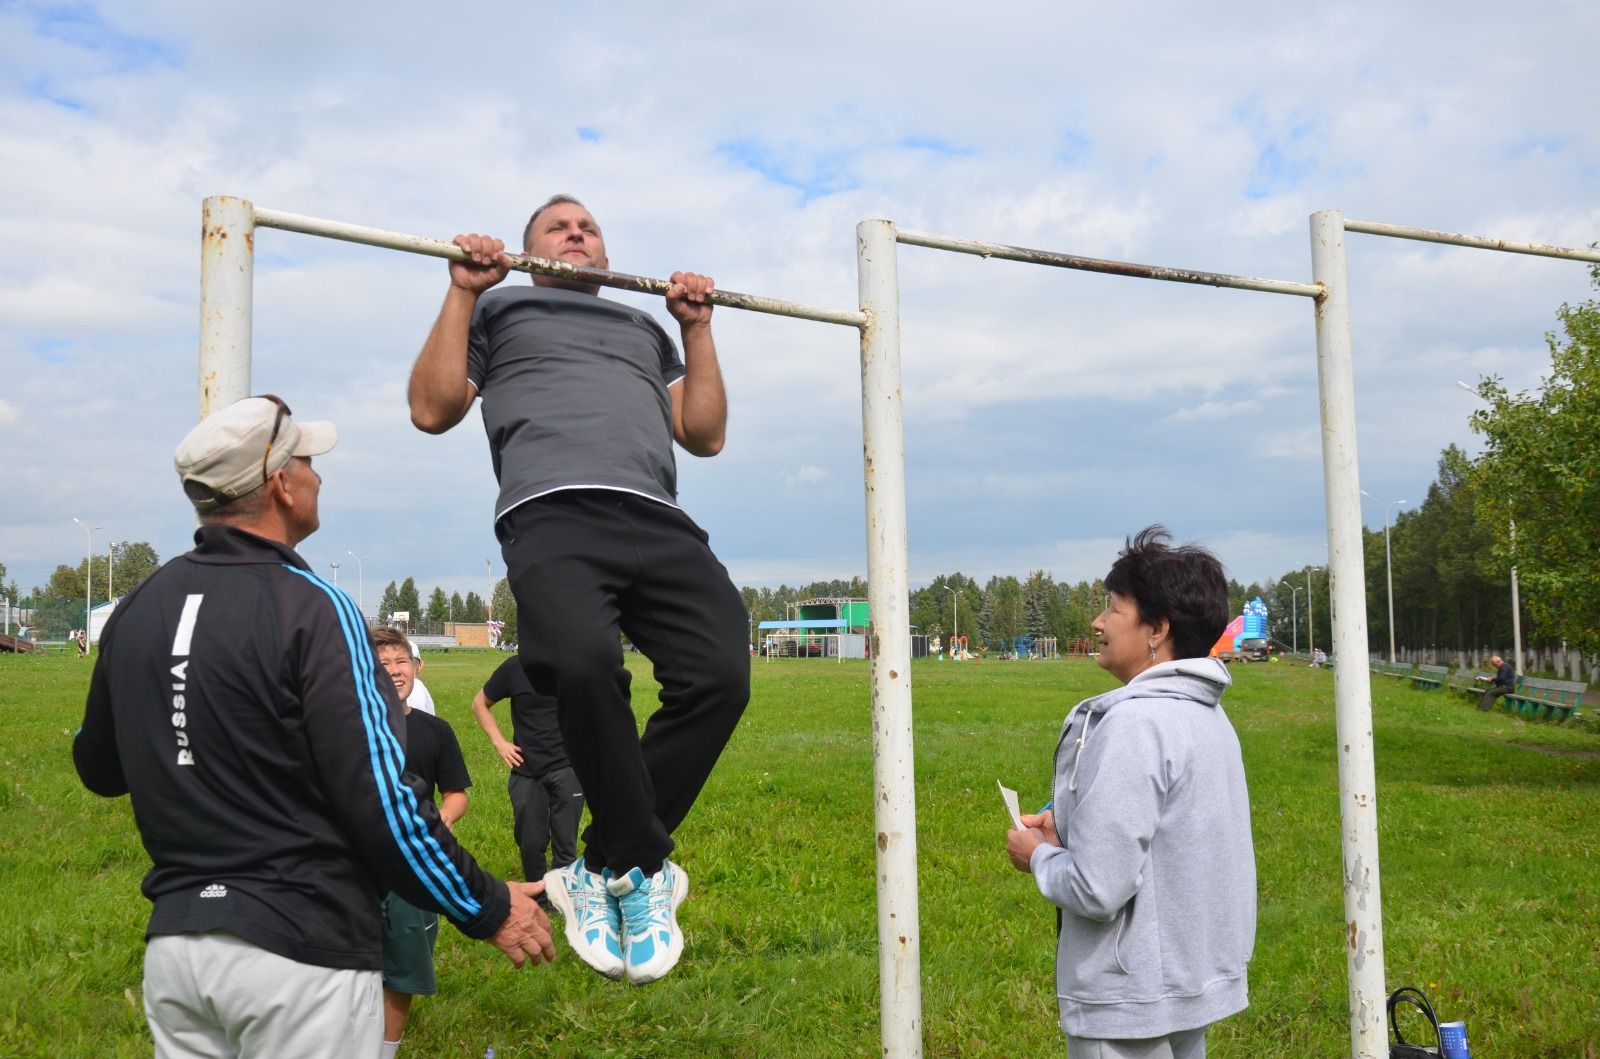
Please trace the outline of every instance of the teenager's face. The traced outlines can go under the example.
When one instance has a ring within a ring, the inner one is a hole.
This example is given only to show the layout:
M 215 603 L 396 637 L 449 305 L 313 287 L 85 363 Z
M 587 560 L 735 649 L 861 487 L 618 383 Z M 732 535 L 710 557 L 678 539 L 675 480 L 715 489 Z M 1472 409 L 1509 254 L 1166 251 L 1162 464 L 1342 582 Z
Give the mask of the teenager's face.
M 393 682 L 398 696 L 403 703 L 413 691 L 416 675 L 416 662 L 412 657 L 408 647 L 389 645 L 379 647 L 378 660 Z

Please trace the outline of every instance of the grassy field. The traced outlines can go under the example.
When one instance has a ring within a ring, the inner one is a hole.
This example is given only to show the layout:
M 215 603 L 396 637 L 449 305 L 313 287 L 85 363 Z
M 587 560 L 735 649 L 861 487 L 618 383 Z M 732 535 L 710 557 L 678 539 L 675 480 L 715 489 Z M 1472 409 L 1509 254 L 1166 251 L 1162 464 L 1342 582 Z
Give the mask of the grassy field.
M 870 1056 L 878 1053 L 869 704 L 864 662 L 756 661 L 752 707 L 678 839 L 693 890 L 682 914 L 690 948 L 670 978 L 642 989 L 602 980 L 564 949 L 556 965 L 514 972 L 493 949 L 441 931 L 439 997 L 418 1001 L 404 1054 L 419 1056 L 618 1056 Z M 1445 1018 L 1465 1018 L 1478 1059 L 1600 1056 L 1600 837 L 1597 833 L 1600 739 L 1592 731 L 1525 724 L 1503 713 L 1481 714 L 1447 691 L 1419 692 L 1380 678 L 1375 703 L 1388 982 L 1427 988 Z M 1047 799 L 1054 738 L 1067 707 L 1112 682 L 1088 662 L 954 664 L 915 662 L 924 1052 L 930 1056 L 1061 1055 L 1053 998 L 1053 912 L 1003 856 L 1005 818 L 993 784 L 1001 778 L 1032 807 Z M 0 760 L 0 1056 L 148 1056 L 139 998 L 145 904 L 137 885 L 147 865 L 126 800 L 104 801 L 80 789 L 68 756 L 90 669 L 73 658 L 0 656 Z M 1225 701 L 1243 742 L 1251 789 L 1260 885 L 1260 919 L 1248 1011 L 1213 1028 L 1210 1054 L 1221 1057 L 1348 1055 L 1331 673 L 1262 664 L 1234 670 L 1237 684 Z M 501 765 L 473 723 L 467 703 L 498 658 L 459 653 L 429 656 L 424 678 L 461 739 L 478 786 L 458 833 L 492 872 L 517 869 Z M 645 711 L 657 689 L 638 658 L 634 700 Z

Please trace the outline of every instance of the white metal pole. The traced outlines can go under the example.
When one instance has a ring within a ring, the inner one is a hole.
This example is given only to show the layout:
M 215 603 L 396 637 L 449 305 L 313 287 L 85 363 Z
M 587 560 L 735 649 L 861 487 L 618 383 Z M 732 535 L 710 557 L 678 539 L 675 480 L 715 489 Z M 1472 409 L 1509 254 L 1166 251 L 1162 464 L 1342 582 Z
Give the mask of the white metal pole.
M 1293 652 L 1296 657 L 1298 654 L 1297 613 L 1297 603 L 1298 587 L 1291 585 L 1292 598 L 1291 607 L 1292 630 L 1293 640 Z
M 79 525 L 86 533 L 86 576 L 84 636 L 86 643 L 90 642 L 92 607 L 92 532 L 100 527 L 90 527 L 74 516 L 73 521 Z
M 1308 650 L 1314 659 L 1315 653 L 1314 616 L 1314 599 L 1311 573 L 1313 568 L 1308 567 L 1306 575 L 1307 579 L 1308 605 Z
M 108 600 L 115 599 L 114 586 L 114 552 L 118 542 L 112 541 L 108 546 L 108 579 L 107 584 Z
M 867 317 L 860 333 L 869 596 L 871 601 L 871 671 L 882 1055 L 891 1059 L 916 1059 L 921 1053 L 920 942 L 918 905 L 906 519 L 896 240 L 892 223 L 871 219 L 857 225 L 860 308 Z
M 1320 211 L 1310 218 L 1313 277 L 1325 290 L 1315 305 L 1326 507 L 1330 555 L 1329 568 L 1339 775 L 1349 1017 L 1352 1059 L 1380 1059 L 1388 1054 L 1375 773 L 1356 435 L 1353 364 L 1343 215 L 1338 211 Z
M 1514 560 L 1511 571 L 1511 593 L 1515 666 L 1519 677 L 1525 675 L 1523 664 L 1523 653 L 1520 616 L 1520 602 L 1517 566 Z M 1512 519 L 1509 524 L 1510 539 L 1513 561 L 1515 558 L 1515 523 Z
M 202 233 L 198 415 L 200 419 L 249 395 L 251 380 L 251 326 L 253 275 L 254 209 L 249 201 L 229 196 L 215 196 L 204 199 L 202 210 Z
M 353 551 L 347 550 L 347 554 L 356 560 L 358 564 L 358 612 L 362 617 L 365 623 L 364 594 L 364 557 L 356 555 Z
M 1389 640 L 1389 661 L 1391 665 L 1397 662 L 1394 614 L 1394 599 L 1392 577 L 1392 555 L 1390 543 L 1390 504 L 1384 502 L 1365 490 L 1360 490 L 1361 494 L 1379 504 L 1384 513 L 1384 528 Z M 1402 499 L 1392 502 L 1395 507 L 1403 505 L 1406 501 Z

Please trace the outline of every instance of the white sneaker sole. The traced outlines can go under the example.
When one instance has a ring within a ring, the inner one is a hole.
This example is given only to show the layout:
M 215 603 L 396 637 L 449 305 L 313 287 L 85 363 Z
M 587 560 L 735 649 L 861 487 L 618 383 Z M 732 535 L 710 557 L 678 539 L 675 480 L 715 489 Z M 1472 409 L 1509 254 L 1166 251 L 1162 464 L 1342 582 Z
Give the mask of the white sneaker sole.
M 607 952 L 595 950 L 585 936 L 583 926 L 575 912 L 575 902 L 566 887 L 567 874 L 552 871 L 546 874 L 546 895 L 562 916 L 565 935 L 569 946 L 584 962 L 601 975 L 612 980 L 622 979 L 624 972 L 624 961 L 619 957 L 613 957 Z

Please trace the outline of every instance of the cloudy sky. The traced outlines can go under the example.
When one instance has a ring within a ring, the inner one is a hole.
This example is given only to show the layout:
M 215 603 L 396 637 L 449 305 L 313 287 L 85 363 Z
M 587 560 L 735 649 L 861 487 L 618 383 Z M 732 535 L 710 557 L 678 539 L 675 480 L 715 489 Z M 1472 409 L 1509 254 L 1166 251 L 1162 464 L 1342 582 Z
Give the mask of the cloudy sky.
M 191 528 L 169 455 L 195 418 L 199 217 L 204 196 L 234 194 L 261 206 L 441 238 L 477 230 L 515 240 L 532 206 L 557 190 L 580 195 L 604 226 L 614 267 L 651 276 L 692 267 L 730 289 L 849 309 L 857 303 L 854 228 L 859 219 L 1100 257 L 1309 281 L 1308 218 L 1313 211 L 1569 246 L 1600 240 L 1600 137 L 1591 76 L 1600 9 L 1592 0 L 1319 5 L 1142 3 L 553 5 L 46 3 L 0 0 L 0 559 L 25 590 L 85 551 L 77 516 L 107 539 L 149 540 L 164 559 L 184 550 Z M 911 583 L 957 569 L 977 578 L 1044 568 L 1069 581 L 1103 574 L 1122 536 L 1154 520 L 1215 547 L 1241 582 L 1326 559 L 1312 309 L 1308 300 L 1069 272 L 900 248 Z M 403 384 L 447 285 L 441 261 L 262 230 L 257 236 L 253 391 L 281 393 L 304 418 L 335 418 L 343 438 L 324 460 L 323 527 L 300 550 L 354 593 L 360 554 L 369 611 L 388 579 L 483 592 L 486 560 L 504 572 L 489 525 L 495 489 L 478 414 L 438 439 L 409 427 Z M 681 495 L 740 585 L 865 575 L 858 343 L 852 329 L 719 310 L 716 329 L 732 409 L 727 449 L 712 461 L 679 454 Z M 1385 499 L 1421 500 L 1445 444 L 1466 444 L 1473 399 L 1454 384 L 1493 373 L 1518 388 L 1537 385 L 1556 306 L 1591 296 L 1586 270 L 1573 264 L 1350 235 L 1362 486 Z M 616 295 L 665 316 L 659 300 Z

